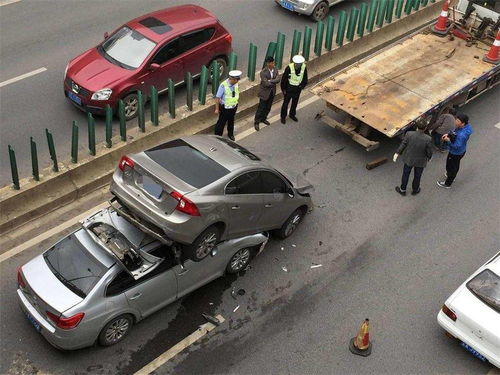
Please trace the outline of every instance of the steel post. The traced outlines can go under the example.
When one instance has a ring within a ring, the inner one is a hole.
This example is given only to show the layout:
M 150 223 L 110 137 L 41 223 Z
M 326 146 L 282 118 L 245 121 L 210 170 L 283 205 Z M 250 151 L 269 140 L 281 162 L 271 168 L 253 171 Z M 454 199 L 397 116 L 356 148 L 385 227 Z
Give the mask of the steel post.
M 304 32 L 303 49 L 303 54 L 302 54 L 306 61 L 310 60 L 309 59 L 310 53 L 310 47 L 312 34 L 312 30 L 309 26 L 305 26 Z
M 377 13 L 376 22 L 376 26 L 380 28 L 383 26 L 385 15 L 387 7 L 387 0 L 381 0 L 379 8 Z
M 11 145 L 8 145 L 9 157 L 10 161 L 11 173 L 13 185 L 13 189 L 18 190 L 20 189 L 18 172 L 16 158 L 15 153 Z
M 77 163 L 78 161 L 78 127 L 76 121 L 73 121 L 72 126 L 72 132 L 71 153 L 71 159 L 72 163 Z
M 377 12 L 379 4 L 379 0 L 372 0 L 369 7 L 369 12 L 367 24 L 367 30 L 372 33 L 374 27 L 375 19 Z
M 347 40 L 351 42 L 353 41 L 357 23 L 359 14 L 359 9 L 353 7 L 351 10 L 348 23 L 347 34 Z
M 189 71 L 185 73 L 186 93 L 186 103 L 187 107 L 191 112 L 193 109 L 193 80 L 192 75 Z
M 88 134 L 88 138 L 89 154 L 93 156 L 97 155 L 96 154 L 95 139 L 95 121 L 91 113 L 88 112 L 87 114 Z
M 255 81 L 256 62 L 257 54 L 257 46 L 252 43 L 250 43 L 249 50 L 249 57 L 247 74 L 250 81 Z
M 269 42 L 268 47 L 266 52 L 265 57 L 269 57 L 268 56 L 274 57 L 276 50 L 276 42 Z M 265 67 L 265 58 L 262 67 Z
M 360 10 L 360 14 L 357 29 L 357 34 L 359 37 L 363 37 L 366 25 L 367 14 L 368 10 L 368 6 L 366 3 L 362 3 L 361 6 Z
M 45 130 L 47 139 L 49 152 L 51 159 L 53 163 L 53 167 L 52 168 L 54 172 L 58 172 L 59 171 L 58 167 L 57 154 L 56 156 L 55 146 L 52 134 L 51 134 L 47 128 Z
M 168 101 L 169 113 L 171 118 L 175 118 L 176 116 L 175 97 L 175 88 L 173 80 L 169 78 L 168 81 Z
M 402 12 L 405 0 L 397 0 L 397 2 L 395 14 L 396 18 L 400 19 L 401 17 Z
M 105 143 L 107 148 L 111 148 L 112 146 L 112 139 L 111 141 L 112 135 L 112 116 L 113 118 L 112 110 L 109 104 L 107 106 L 106 104 L 105 115 Z
M 212 94 L 215 98 L 220 82 L 219 65 L 217 61 L 215 60 L 214 60 L 210 68 L 211 74 L 212 76 L 211 87 Z
M 345 11 L 341 11 L 339 17 L 339 25 L 337 31 L 336 42 L 338 46 L 342 46 L 344 41 L 347 19 L 347 14 Z
M 334 18 L 331 15 L 327 17 L 327 23 L 325 37 L 325 47 L 327 51 L 331 51 L 332 50 L 333 42 L 333 38 L 335 22 Z
M 206 66 L 202 66 L 202 68 L 200 78 L 200 82 L 198 96 L 199 103 L 203 105 L 206 103 L 206 97 L 208 81 L 208 76 L 209 72 Z
M 235 52 L 231 52 L 229 56 L 229 60 L 228 69 L 229 71 L 234 70 L 236 69 L 237 65 L 237 56 Z
M 144 99 L 142 91 L 139 90 L 137 94 L 138 96 L 138 126 L 141 132 L 145 132 L 145 122 L 144 103 Z
M 414 10 L 417 11 L 419 10 L 421 0 L 414 0 L 413 5 Z
M 158 126 L 159 124 L 159 120 L 158 99 L 158 93 L 157 89 L 153 86 L 152 85 L 150 90 L 151 110 L 151 121 L 154 126 Z
M 290 61 L 293 57 L 294 56 L 298 54 L 300 50 L 300 43 L 302 34 L 299 30 L 295 29 L 294 32 L 293 36 L 291 52 L 290 59 Z
M 36 143 L 33 139 L 33 137 L 30 137 L 31 160 L 32 162 L 32 174 L 33 178 L 35 181 L 39 181 L 39 168 L 38 163 L 37 148 Z
M 394 10 L 395 0 L 388 0 L 388 4 L 387 6 L 385 19 L 387 23 L 391 23 L 394 12 Z
M 276 55 L 275 60 L 275 64 L 277 69 L 281 69 L 283 64 L 283 58 L 285 42 L 285 36 L 283 33 L 279 32 L 278 31 L 277 40 Z
M 406 15 L 409 15 L 411 12 L 413 5 L 413 0 L 407 0 L 405 4 L 404 11 Z
M 121 140 L 125 142 L 127 140 L 126 137 L 126 125 L 125 112 L 125 108 L 123 100 L 120 99 L 118 102 L 118 112 L 119 122 L 120 134 Z
M 316 55 L 316 56 L 320 56 L 322 51 L 323 40 L 324 32 L 324 24 L 321 20 L 316 23 L 316 31 L 315 40 L 314 51 Z

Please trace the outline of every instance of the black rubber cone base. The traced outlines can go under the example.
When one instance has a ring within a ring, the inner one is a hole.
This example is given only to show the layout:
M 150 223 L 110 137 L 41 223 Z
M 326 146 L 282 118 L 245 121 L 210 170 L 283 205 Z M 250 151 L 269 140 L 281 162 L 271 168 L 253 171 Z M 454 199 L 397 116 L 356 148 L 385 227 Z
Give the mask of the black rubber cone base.
M 356 338 L 352 338 L 350 341 L 349 348 L 350 351 L 354 354 L 366 357 L 370 355 L 372 350 L 372 345 L 370 342 L 368 348 L 364 350 L 361 350 L 355 347 L 354 344 Z

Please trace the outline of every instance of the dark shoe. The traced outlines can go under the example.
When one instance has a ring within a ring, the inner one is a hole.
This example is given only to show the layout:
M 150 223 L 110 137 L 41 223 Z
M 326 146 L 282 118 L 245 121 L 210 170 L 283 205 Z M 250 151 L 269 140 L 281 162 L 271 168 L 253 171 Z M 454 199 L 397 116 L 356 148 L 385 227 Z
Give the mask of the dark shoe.
M 421 189 L 419 187 L 419 189 L 415 191 L 416 190 L 412 191 L 412 193 L 410 194 L 415 195 L 416 195 L 420 193 Z
M 452 187 L 447 185 L 446 186 L 445 181 L 437 181 L 437 185 L 440 187 L 447 188 L 445 189 L 449 189 Z
M 395 187 L 396 193 L 397 191 L 400 195 L 404 196 L 406 195 L 406 191 L 401 190 L 399 186 L 397 186 Z
M 285 118 L 281 118 L 281 122 L 282 124 L 286 124 L 286 119 Z
M 254 127 L 256 131 L 259 131 L 260 130 L 259 125 L 260 124 L 256 122 L 255 124 L 254 122 Z
M 295 116 L 289 116 L 293 121 L 298 122 L 298 118 Z
M 262 122 L 266 125 L 270 125 L 270 122 L 267 120 L 263 120 Z
M 228 138 L 233 141 L 235 141 L 235 137 L 233 135 L 229 135 Z

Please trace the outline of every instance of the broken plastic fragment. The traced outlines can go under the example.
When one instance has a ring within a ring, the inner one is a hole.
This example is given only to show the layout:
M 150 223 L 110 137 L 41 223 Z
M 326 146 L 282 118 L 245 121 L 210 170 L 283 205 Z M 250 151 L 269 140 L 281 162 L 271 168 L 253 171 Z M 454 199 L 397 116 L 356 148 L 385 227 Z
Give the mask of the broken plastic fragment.
M 281 267 L 283 271 L 288 272 L 288 270 L 286 266 L 283 266 Z
M 291 246 L 295 248 L 297 246 L 295 244 L 291 244 L 293 245 Z
M 233 313 L 237 311 L 239 309 L 240 305 L 239 305 L 235 307 L 233 311 Z
M 236 300 L 237 298 L 236 293 L 234 289 L 234 287 L 231 292 L 231 296 L 234 297 L 232 298 Z
M 313 264 L 310 268 L 312 269 L 320 267 L 322 267 L 322 264 Z
M 284 249 L 284 247 L 281 247 L 281 251 L 285 250 Z

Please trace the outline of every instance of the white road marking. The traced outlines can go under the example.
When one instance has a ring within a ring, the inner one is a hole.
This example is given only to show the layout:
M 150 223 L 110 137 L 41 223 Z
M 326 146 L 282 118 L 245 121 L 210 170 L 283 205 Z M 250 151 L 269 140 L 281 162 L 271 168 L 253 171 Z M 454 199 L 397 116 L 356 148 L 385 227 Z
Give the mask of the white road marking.
M 22 0 L 1 0 L 0 3 L 0 7 L 3 6 L 19 2 Z
M 151 373 L 156 370 L 176 355 L 197 341 L 211 331 L 217 327 L 211 323 L 205 323 L 199 327 L 199 329 L 191 334 L 171 348 L 162 354 L 154 360 L 135 373 L 134 375 L 147 375 Z M 220 315 L 215 316 L 221 323 L 226 320 Z
M 499 129 L 500 129 L 500 122 L 495 125 L 494 126 Z
M 53 228 L 48 231 L 41 234 L 33 238 L 18 246 L 13 248 L 6 252 L 0 255 L 0 263 L 1 263 L 15 255 L 20 253 L 25 250 L 50 237 L 66 229 L 84 219 L 89 216 L 95 212 L 108 206 L 109 204 L 108 202 L 104 202 L 60 225 Z
M 0 88 L 16 82 L 21 80 L 38 74 L 43 72 L 47 70 L 45 67 L 41 67 L 43 68 L 40 68 L 30 72 L 24 74 L 10 79 L 2 82 L 0 84 Z

